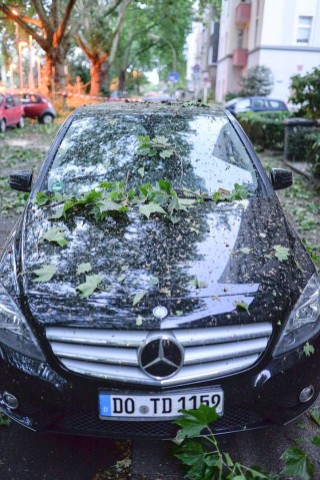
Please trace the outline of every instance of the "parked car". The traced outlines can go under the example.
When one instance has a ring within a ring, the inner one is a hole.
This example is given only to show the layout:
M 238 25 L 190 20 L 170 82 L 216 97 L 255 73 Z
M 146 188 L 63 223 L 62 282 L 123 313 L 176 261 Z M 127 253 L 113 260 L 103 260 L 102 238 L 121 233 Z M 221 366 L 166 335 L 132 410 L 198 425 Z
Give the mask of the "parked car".
M 177 429 L 171 421 L 181 415 L 181 409 L 197 408 L 201 404 L 214 406 L 221 417 L 213 425 L 214 433 L 225 433 L 287 423 L 302 414 L 316 399 L 320 385 L 320 282 L 314 266 L 300 240 L 283 213 L 274 190 L 291 186 L 292 173 L 282 169 L 272 169 L 269 177 L 263 169 L 248 139 L 233 117 L 219 108 L 182 104 L 117 103 L 84 106 L 74 111 L 60 129 L 33 186 L 31 172 L 16 172 L 10 176 L 10 186 L 21 191 L 31 191 L 24 213 L 7 244 L 0 260 L 0 408 L 12 419 L 33 430 L 113 437 L 173 437 Z
M 0 133 L 4 133 L 7 127 L 12 126 L 17 126 L 20 128 L 24 128 L 24 110 L 22 105 L 18 97 L 8 94 L 0 94 Z
M 287 111 L 288 108 L 285 102 L 281 100 L 273 99 L 266 97 L 243 97 L 235 98 L 227 102 L 224 107 L 234 115 L 236 116 L 239 113 L 250 111 L 256 112 L 267 111 Z
M 23 93 L 21 96 L 21 100 L 24 106 L 25 117 L 36 118 L 38 119 L 39 123 L 49 124 L 53 122 L 56 117 L 56 113 L 54 108 L 52 104 L 44 95 L 40 94 L 27 93 Z

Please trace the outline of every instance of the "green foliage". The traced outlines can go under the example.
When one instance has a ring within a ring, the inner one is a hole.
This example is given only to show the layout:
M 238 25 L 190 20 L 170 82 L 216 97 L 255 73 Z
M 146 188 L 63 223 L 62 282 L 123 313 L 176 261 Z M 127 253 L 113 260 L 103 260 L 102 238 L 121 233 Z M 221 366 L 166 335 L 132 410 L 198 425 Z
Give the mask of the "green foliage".
M 176 438 L 176 443 L 180 444 L 175 454 L 180 460 L 186 469 L 186 477 L 195 480 L 210 480 L 214 479 L 225 480 L 271 480 L 271 477 L 256 467 L 246 467 L 238 462 L 234 462 L 228 453 L 221 450 L 215 437 L 212 432 L 210 425 L 219 418 L 215 409 L 202 404 L 197 410 L 182 410 L 183 417 L 173 422 L 181 427 Z
M 36 276 L 36 278 L 32 281 L 37 282 L 49 282 L 52 278 L 56 272 L 56 268 L 54 265 L 48 264 L 49 265 L 45 265 L 40 269 L 34 270 L 33 272 Z
M 102 275 L 98 274 L 93 274 L 95 275 L 86 276 L 86 281 L 78 286 L 77 285 L 76 290 L 79 294 L 81 298 L 87 298 L 97 289 L 98 289 L 103 279 Z
M 298 74 L 291 77 L 291 83 L 290 87 L 293 93 L 289 100 L 294 104 L 300 107 L 298 114 L 309 118 L 320 119 L 320 68 L 314 67 L 311 73 L 308 73 L 304 75 Z
M 308 357 L 313 354 L 315 353 L 315 349 L 314 349 L 313 345 L 309 344 L 309 342 L 306 342 L 306 343 L 303 348 L 304 354 Z
M 286 247 L 284 247 L 280 245 L 276 245 L 275 247 L 274 245 L 275 256 L 280 262 L 288 260 L 288 259 L 290 255 L 290 250 Z
M 285 131 L 284 120 L 292 115 L 288 111 L 278 112 L 248 112 L 240 113 L 237 117 L 240 124 L 250 139 L 254 144 L 259 146 L 263 149 L 283 150 L 284 144 Z
M 68 242 L 65 237 L 66 233 L 64 228 L 60 226 L 54 226 L 46 232 L 43 236 L 43 240 L 45 240 L 49 242 L 53 242 L 58 244 L 59 246 L 63 247 L 68 245 Z
M 313 421 L 320 427 L 320 407 L 313 409 L 310 414 Z
M 4 413 L 0 412 L 0 426 L 8 426 L 12 423 L 11 422 L 10 418 L 5 415 Z
M 258 467 L 248 467 L 240 463 L 233 460 L 228 452 L 223 452 L 220 447 L 211 429 L 212 423 L 219 418 L 214 408 L 202 404 L 197 410 L 182 410 L 183 417 L 173 422 L 175 424 L 181 427 L 174 441 L 178 445 L 175 454 L 180 460 L 186 469 L 186 477 L 195 480 L 274 480 L 282 478 L 282 475 L 273 474 L 264 472 Z M 286 463 L 281 474 L 289 476 L 295 477 L 301 480 L 311 480 L 314 473 L 314 466 L 307 454 L 299 446 L 291 446 L 279 457 Z M 315 447 L 320 447 L 320 436 L 315 436 L 309 440 Z M 318 425 L 319 415 L 319 411 L 315 415 Z
M 138 139 L 139 144 L 138 153 L 140 155 L 145 155 L 152 156 L 158 154 L 161 158 L 165 159 L 166 158 L 170 158 L 174 153 L 174 147 L 171 145 L 166 137 L 158 135 L 152 139 L 147 135 L 145 136 L 139 136 Z
M 295 476 L 299 476 L 300 479 L 305 480 L 309 480 L 312 478 L 314 471 L 314 467 L 306 453 L 299 448 L 295 446 L 291 446 L 282 454 L 280 458 L 285 461 L 286 464 L 282 471 L 283 475 Z
M 272 73 L 269 67 L 262 65 L 258 65 L 248 69 L 246 73 L 241 80 L 241 96 L 266 96 L 271 93 L 274 82 Z

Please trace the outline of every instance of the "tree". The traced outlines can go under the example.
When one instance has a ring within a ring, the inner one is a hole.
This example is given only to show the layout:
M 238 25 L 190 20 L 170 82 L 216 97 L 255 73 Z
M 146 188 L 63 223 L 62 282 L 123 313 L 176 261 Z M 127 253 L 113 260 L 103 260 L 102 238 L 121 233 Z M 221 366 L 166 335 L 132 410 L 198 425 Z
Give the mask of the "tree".
M 75 21 L 71 27 L 71 14 L 77 0 L 32 0 L 26 1 L 19 0 L 15 2 L 0 2 L 0 12 L 2 12 L 2 20 L 15 22 L 24 31 L 34 39 L 46 53 L 46 68 L 47 86 L 50 92 L 53 88 L 52 81 L 53 77 L 57 89 L 64 91 L 66 86 L 65 59 L 76 29 L 79 27 Z
M 320 119 L 320 68 L 314 67 L 311 73 L 308 73 L 303 76 L 298 74 L 291 77 L 291 86 L 292 94 L 289 100 L 294 104 L 300 106 L 299 114 L 316 119 Z
M 257 66 L 249 68 L 245 75 L 242 78 L 240 83 L 242 87 L 240 93 L 241 96 L 266 96 L 270 94 L 272 90 L 274 82 L 272 73 L 269 67 L 262 65 L 257 65 Z
M 99 95 L 101 91 L 107 91 L 109 88 L 108 76 L 110 67 L 114 60 L 119 40 L 120 31 L 125 17 L 126 10 L 133 0 L 114 0 L 110 2 L 103 0 L 93 3 L 88 0 L 79 0 L 77 7 L 77 11 L 83 20 L 81 28 L 77 35 L 79 45 L 91 63 L 91 67 L 90 71 L 91 77 L 91 84 L 90 95 Z

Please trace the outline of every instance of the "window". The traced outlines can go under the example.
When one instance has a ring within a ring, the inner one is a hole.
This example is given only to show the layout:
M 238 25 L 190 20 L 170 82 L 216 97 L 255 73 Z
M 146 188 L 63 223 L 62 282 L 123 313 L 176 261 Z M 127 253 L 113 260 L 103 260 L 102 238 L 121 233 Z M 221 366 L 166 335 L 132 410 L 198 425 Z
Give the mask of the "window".
M 297 43 L 305 44 L 309 44 L 311 33 L 312 21 L 312 17 L 310 16 L 299 16 L 298 25 L 297 36 L 297 40 L 296 38 Z

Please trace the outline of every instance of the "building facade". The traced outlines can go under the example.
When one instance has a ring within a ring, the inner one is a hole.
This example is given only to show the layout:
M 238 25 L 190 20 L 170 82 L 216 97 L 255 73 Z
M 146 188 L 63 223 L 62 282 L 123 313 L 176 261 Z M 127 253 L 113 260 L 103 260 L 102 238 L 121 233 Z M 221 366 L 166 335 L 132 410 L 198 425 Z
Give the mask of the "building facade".
M 215 11 L 213 7 L 207 7 L 203 16 L 203 22 L 194 22 L 192 32 L 187 41 L 187 77 L 188 87 L 194 94 L 194 98 L 200 98 L 203 94 L 204 89 L 207 89 L 210 95 L 214 96 L 216 80 L 219 34 L 219 23 L 216 18 Z
M 216 97 L 217 101 L 224 101 L 226 94 L 230 92 L 236 92 L 240 90 L 240 80 L 249 68 L 259 65 L 265 65 L 271 69 L 274 79 L 274 85 L 270 96 L 287 101 L 290 95 L 290 79 L 292 75 L 308 73 L 315 67 L 320 65 L 320 0 L 222 0 L 222 12 L 220 22 L 219 46 L 217 64 Z

